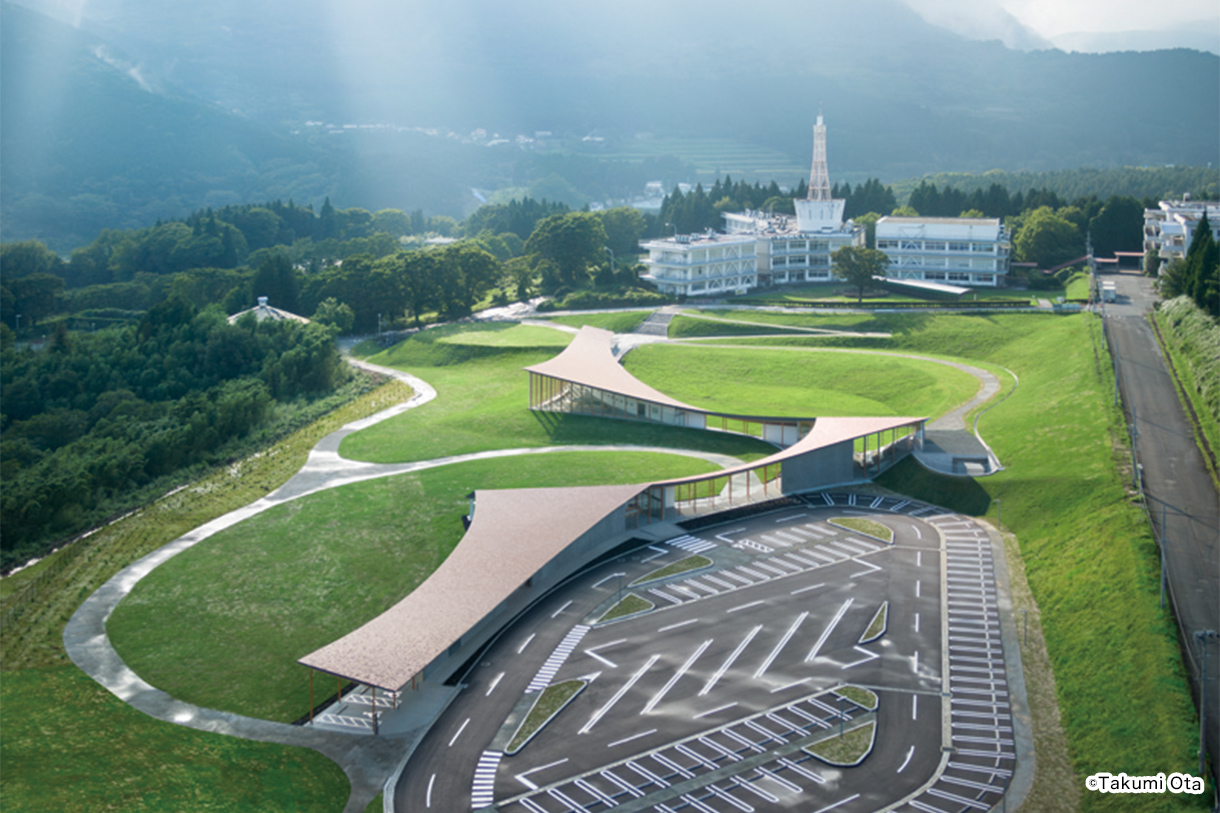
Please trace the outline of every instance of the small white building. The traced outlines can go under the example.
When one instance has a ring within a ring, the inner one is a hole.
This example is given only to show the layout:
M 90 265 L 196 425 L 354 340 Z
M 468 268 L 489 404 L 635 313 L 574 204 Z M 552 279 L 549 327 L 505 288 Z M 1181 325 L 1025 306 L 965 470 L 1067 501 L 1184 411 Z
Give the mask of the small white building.
M 757 256 L 757 241 L 754 235 L 726 235 L 711 232 L 701 235 L 676 235 L 671 238 L 649 241 L 640 245 L 650 252 L 648 259 L 643 261 L 648 270 L 641 278 L 653 283 L 661 293 L 683 296 L 710 296 L 742 292 L 758 285 Z
M 886 216 L 878 220 L 876 227 L 876 246 L 891 259 L 886 275 L 896 279 L 934 282 L 981 287 L 996 287 L 1009 270 L 1010 236 L 998 218 L 947 218 Z
M 1173 260 L 1184 259 L 1193 239 L 1195 231 L 1205 212 L 1214 237 L 1220 242 L 1220 201 L 1192 201 L 1188 198 L 1180 201 L 1162 200 L 1157 209 L 1145 209 L 1144 241 L 1143 245 L 1145 253 L 1156 248 L 1163 267 Z

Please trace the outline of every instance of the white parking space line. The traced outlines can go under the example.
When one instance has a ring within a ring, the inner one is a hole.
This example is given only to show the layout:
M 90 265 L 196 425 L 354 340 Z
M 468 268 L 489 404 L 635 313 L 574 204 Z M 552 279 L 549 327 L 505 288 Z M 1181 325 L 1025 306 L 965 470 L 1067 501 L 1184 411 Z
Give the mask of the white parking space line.
M 554 762 L 541 766 L 532 769 L 523 773 L 514 775 L 515 778 L 532 790 L 537 790 L 539 786 L 530 780 L 526 779 L 529 775 L 535 773 L 559 766 L 569 761 L 568 757 Z
M 765 673 L 782 650 L 789 642 L 796 632 L 799 627 L 808 616 L 809 612 L 807 611 L 800 614 L 781 639 L 776 646 L 753 674 L 753 678 L 758 679 Z
M 760 623 L 754 627 L 739 644 L 736 648 L 722 664 L 698 693 L 699 697 L 707 695 L 724 674 L 763 627 Z
M 700 619 L 694 618 L 662 627 L 657 630 L 658 633 L 665 632 L 692 624 L 696 623 Z
M 606 748 L 612 748 L 648 736 L 657 732 L 657 729 L 650 729 L 650 730 L 638 733 L 626 738 L 615 741 L 608 744 Z
M 648 702 L 640 713 L 641 715 L 650 713 L 655 707 L 684 675 L 694 663 L 708 648 L 714 639 L 706 639 L 678 669 L 670 679 L 652 699 Z
M 732 702 L 701 713 L 691 718 L 696 720 L 705 717 L 710 716 L 719 712 L 727 710 L 737 706 L 738 702 Z M 701 737 L 699 741 L 703 741 Z
M 726 611 L 728 613 L 732 613 L 752 607 L 761 605 L 765 603 L 762 599 L 756 601 L 734 607 Z
M 601 709 L 597 710 L 586 724 L 577 733 L 581 734 L 587 734 L 596 724 L 644 675 L 660 659 L 661 655 L 653 655 L 612 697 Z
M 489 696 L 494 690 L 497 686 L 500 681 L 504 676 L 506 672 L 501 672 L 492 680 L 486 693 L 485 696 Z
M 820 650 L 853 602 L 855 598 L 848 598 L 836 613 L 804 660 L 805 663 L 810 663 L 816 658 Z
M 617 668 L 617 664 L 599 654 L 598 651 L 627 642 L 628 639 L 620 639 L 609 643 L 601 644 L 596 647 L 588 648 L 584 650 L 585 653 L 611 668 Z
M 777 693 L 803 685 L 809 682 L 811 678 L 807 677 L 776 688 L 771 690 L 770 693 L 773 694 Z
M 858 792 L 837 802 L 814 811 L 814 813 L 825 813 L 836 808 L 853 801 L 861 796 Z
M 901 773 L 908 765 L 913 755 L 915 748 L 912 744 L 909 748 L 903 761 L 899 768 L 897 769 L 896 773 Z
M 800 775 L 817 783 L 822 784 L 826 783 L 826 778 L 820 775 L 787 758 L 780 758 L 779 762 L 787 768 Z

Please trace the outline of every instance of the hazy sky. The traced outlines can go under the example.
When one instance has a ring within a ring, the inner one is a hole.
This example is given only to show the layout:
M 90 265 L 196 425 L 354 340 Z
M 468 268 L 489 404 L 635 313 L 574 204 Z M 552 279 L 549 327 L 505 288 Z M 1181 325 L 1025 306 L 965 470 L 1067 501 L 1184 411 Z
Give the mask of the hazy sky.
M 1215 51 L 1220 41 L 1220 5 L 1214 0 L 1177 0 L 1173 3 L 1151 4 L 1146 0 L 906 0 L 910 5 L 932 22 L 973 37 L 1002 39 L 1012 47 L 1032 48 L 1053 46 L 1069 49 L 1093 51 L 1132 48 L 1188 47 Z M 1115 36 L 1133 32 L 1156 35 L 1142 38 Z

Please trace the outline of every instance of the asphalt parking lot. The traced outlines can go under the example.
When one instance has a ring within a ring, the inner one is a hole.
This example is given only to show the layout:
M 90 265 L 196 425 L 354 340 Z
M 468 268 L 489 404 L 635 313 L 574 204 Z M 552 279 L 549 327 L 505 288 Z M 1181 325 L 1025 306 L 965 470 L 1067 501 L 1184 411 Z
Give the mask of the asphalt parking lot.
M 507 631 L 470 675 L 467 686 L 410 759 L 395 794 L 399 810 L 465 810 L 491 808 L 512 813 L 620 811 L 876 810 L 901 802 L 901 809 L 929 812 L 988 809 L 999 800 L 1016 762 L 988 531 L 970 520 L 919 503 L 847 493 L 811 495 L 808 502 L 720 526 L 706 527 L 600 567 L 568 584 Z M 547 685 L 580 679 L 585 687 L 519 753 L 506 754 L 507 743 L 528 708 Z M 855 768 L 831 764 L 808 753 L 815 743 L 873 723 L 873 750 Z M 706 568 L 632 586 L 647 573 L 695 554 L 712 560 Z M 654 605 L 650 611 L 609 623 L 594 622 L 628 592 Z M 855 517 L 871 519 L 893 532 L 892 543 L 834 521 Z M 867 708 L 847 686 L 867 688 L 877 697 L 876 708 Z M 878 616 L 884 610 L 886 625 L 880 636 Z

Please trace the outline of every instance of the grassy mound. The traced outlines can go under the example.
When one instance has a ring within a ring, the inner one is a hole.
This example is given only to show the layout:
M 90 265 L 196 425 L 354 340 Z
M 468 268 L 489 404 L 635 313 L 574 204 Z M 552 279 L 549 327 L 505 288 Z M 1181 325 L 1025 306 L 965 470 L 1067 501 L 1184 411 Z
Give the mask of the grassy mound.
M 586 416 L 535 413 L 528 410 L 528 376 L 522 368 L 554 357 L 557 348 L 539 350 L 454 341 L 456 335 L 487 332 L 484 325 L 426 330 L 372 358 L 372 362 L 413 372 L 436 388 L 439 398 L 419 408 L 344 438 L 340 452 L 345 457 L 373 462 L 404 462 L 497 449 L 572 444 L 633 444 L 720 452 L 749 460 L 772 454 L 775 448 L 758 440 L 696 430 Z M 565 340 L 565 333 L 534 327 Z
M 970 399 L 978 392 L 978 380 L 959 370 L 935 362 L 868 354 L 807 352 L 762 348 L 748 350 L 692 345 L 648 345 L 632 351 L 624 360 L 628 371 L 677 399 L 697 406 L 741 414 L 788 416 L 940 416 Z
M 111 640 L 128 665 L 150 683 L 187 702 L 277 721 L 295 720 L 308 710 L 308 671 L 295 661 L 386 610 L 427 578 L 461 539 L 468 502 L 464 496 L 474 489 L 629 483 L 702 472 L 715 467 L 699 459 L 647 453 L 587 452 L 476 461 L 344 486 L 280 505 L 209 538 L 154 570 L 123 600 L 107 624 Z

